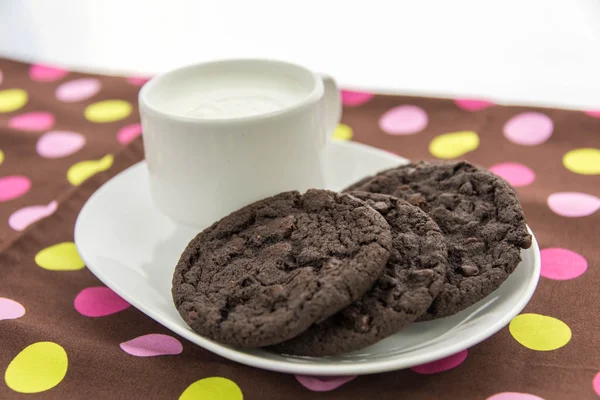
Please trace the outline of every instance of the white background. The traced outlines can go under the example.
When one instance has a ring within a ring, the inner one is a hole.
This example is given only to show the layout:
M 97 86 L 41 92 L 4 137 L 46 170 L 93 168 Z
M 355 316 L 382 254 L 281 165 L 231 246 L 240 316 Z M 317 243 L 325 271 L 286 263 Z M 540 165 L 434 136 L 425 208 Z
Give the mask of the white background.
M 600 109 L 600 1 L 594 0 L 448 0 L 444 1 L 360 0 L 211 0 L 0 0 L 0 55 L 47 62 L 85 70 L 116 73 L 129 72 L 154 73 L 191 63 L 225 57 L 270 57 L 299 63 L 315 70 L 332 74 L 343 86 L 389 92 L 445 96 L 475 96 L 513 103 Z

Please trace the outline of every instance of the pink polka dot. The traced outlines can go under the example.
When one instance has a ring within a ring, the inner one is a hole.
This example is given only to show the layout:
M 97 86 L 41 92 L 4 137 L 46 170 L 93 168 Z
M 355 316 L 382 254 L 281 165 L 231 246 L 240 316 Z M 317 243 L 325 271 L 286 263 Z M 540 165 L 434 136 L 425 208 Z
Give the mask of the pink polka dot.
M 11 118 L 8 123 L 11 128 L 26 131 L 41 131 L 49 129 L 54 125 L 55 119 L 54 115 L 48 112 L 31 112 L 19 115 L 18 115 Z
M 148 77 L 133 76 L 127 78 L 127 82 L 132 85 L 137 86 L 143 86 L 146 82 L 150 80 L 152 78 Z
M 121 349 L 125 352 L 131 355 L 141 357 L 147 357 L 165 355 L 174 355 L 179 354 L 183 351 L 183 347 L 180 341 L 171 336 L 162 334 L 149 334 L 140 336 L 120 344 Z
M 588 110 L 583 112 L 589 116 L 596 118 L 600 118 L 600 110 Z
M 36 151 L 40 156 L 51 159 L 65 157 L 75 153 L 81 149 L 85 144 L 85 137 L 79 133 L 67 131 L 50 131 L 41 136 L 37 142 L 36 147 Z
M 466 360 L 468 354 L 468 350 L 464 350 L 455 354 L 445 358 L 425 364 L 411 368 L 415 372 L 422 374 L 433 374 L 446 371 L 454 368 L 458 366 Z
M 29 191 L 31 187 L 31 183 L 30 179 L 24 176 L 14 175 L 0 178 L 0 202 L 9 201 L 17 198 L 23 195 Z
M 97 94 L 101 88 L 101 84 L 99 80 L 94 78 L 83 78 L 69 81 L 62 84 L 55 90 L 55 95 L 58 100 L 65 102 L 76 102 L 85 100 Z
M 295 375 L 296 378 L 303 386 L 312 391 L 319 392 L 324 392 L 333 390 L 355 379 L 357 376 L 321 376 L 317 377 L 300 375 Z
M 56 201 L 53 201 L 46 205 L 35 205 L 22 208 L 14 212 L 9 218 L 8 223 L 11 228 L 17 231 L 22 231 L 30 225 L 52 214 L 56 211 L 58 205 Z
M 504 134 L 506 138 L 512 142 L 517 144 L 529 146 L 542 144 L 549 139 L 553 132 L 553 122 L 547 115 L 536 112 L 525 112 L 514 116 L 505 123 L 504 128 Z
M 428 125 L 428 117 L 426 112 L 422 108 L 411 105 L 401 105 L 389 110 L 383 114 L 379 121 L 380 128 L 385 132 L 392 135 L 408 135 L 415 134 L 423 130 Z
M 462 109 L 466 111 L 472 111 L 470 112 L 479 111 L 488 108 L 494 105 L 494 103 L 489 101 L 484 100 L 470 99 L 455 99 L 454 101 L 457 106 Z
M 371 100 L 374 96 L 374 94 L 365 92 L 353 91 L 345 90 L 341 90 L 341 96 L 343 105 L 351 107 L 359 106 L 364 104 Z
M 504 179 L 514 187 L 520 187 L 530 185 L 535 179 L 535 173 L 528 167 L 519 163 L 507 162 L 493 165 L 490 169 L 490 171 Z
M 141 135 L 142 131 L 141 123 L 135 123 L 133 124 L 127 125 L 120 129 L 117 133 L 117 139 L 119 143 L 124 145 L 129 143 Z
M 593 388 L 597 395 L 600 396 L 600 372 L 596 374 L 592 382 Z
M 547 203 L 551 210 L 557 214 L 566 217 L 582 217 L 590 215 L 596 212 L 600 207 L 600 198 L 586 193 L 576 192 L 558 192 L 550 195 L 547 200 Z
M 32 80 L 40 82 L 48 82 L 55 81 L 61 79 L 67 75 L 68 71 L 60 68 L 37 64 L 39 65 L 32 65 L 29 69 L 29 75 Z
M 0 321 L 5 320 L 16 319 L 22 317 L 25 313 L 25 308 L 19 303 L 11 299 L 0 297 Z
M 541 259 L 541 276 L 549 279 L 558 280 L 567 280 L 576 278 L 583 274 L 587 270 L 588 264 L 586 259 L 579 254 L 570 250 L 562 248 L 547 248 L 540 251 Z
M 489 397 L 485 400 L 545 400 L 538 396 L 530 394 L 525 393 L 511 392 L 502 392 L 504 393 L 499 393 Z
M 106 287 L 88 287 L 79 292 L 74 301 L 74 307 L 82 315 L 90 317 L 98 317 L 110 315 L 121 311 L 127 309 L 130 305 L 110 289 Z

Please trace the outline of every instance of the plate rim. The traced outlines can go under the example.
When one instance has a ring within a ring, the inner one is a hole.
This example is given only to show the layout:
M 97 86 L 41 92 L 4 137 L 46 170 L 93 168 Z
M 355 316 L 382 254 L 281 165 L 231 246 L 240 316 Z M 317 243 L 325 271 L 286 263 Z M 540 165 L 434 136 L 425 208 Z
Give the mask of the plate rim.
M 122 171 L 107 181 L 90 196 L 81 209 L 76 219 L 74 233 L 74 242 L 78 251 L 86 266 L 95 277 L 134 307 L 164 327 L 186 339 L 192 343 L 224 358 L 245 365 L 271 371 L 283 373 L 316 376 L 365 375 L 385 372 L 408 368 L 444 358 L 474 346 L 492 336 L 509 324 L 511 320 L 523 310 L 534 294 L 540 278 L 541 262 L 539 246 L 535 236 L 528 225 L 528 230 L 532 237 L 532 246 L 524 251 L 533 253 L 533 264 L 529 281 L 524 289 L 518 302 L 500 318 L 477 334 L 468 337 L 462 341 L 430 354 L 402 355 L 389 360 L 376 360 L 359 364 L 347 363 L 325 364 L 295 363 L 287 361 L 266 359 L 258 355 L 250 354 L 213 341 L 173 322 L 164 319 L 156 312 L 130 296 L 126 290 L 121 290 L 120 285 L 103 275 L 99 268 L 92 264 L 81 249 L 81 227 L 88 210 L 96 200 L 111 184 L 136 170 L 145 166 L 147 162 L 143 160 Z M 400 163 L 408 161 L 407 159 L 389 152 L 356 142 L 330 142 L 330 145 L 355 148 L 361 151 L 367 151 Z

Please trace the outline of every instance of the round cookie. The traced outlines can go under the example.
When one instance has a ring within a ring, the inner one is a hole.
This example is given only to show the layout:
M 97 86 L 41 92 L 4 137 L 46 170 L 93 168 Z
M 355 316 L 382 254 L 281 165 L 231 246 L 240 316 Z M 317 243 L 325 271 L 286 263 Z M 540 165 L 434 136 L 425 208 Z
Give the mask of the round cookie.
M 360 299 L 320 324 L 316 324 L 296 337 L 271 348 L 278 352 L 306 356 L 330 356 L 361 349 L 375 343 L 405 327 L 426 312 L 442 287 L 447 266 L 447 253 L 442 234 L 438 226 L 426 213 L 402 200 L 386 195 L 352 192 L 350 194 L 363 200 L 382 215 L 390 225 L 392 233 L 392 246 L 391 255 L 383 274 L 366 294 Z
M 449 265 L 443 289 L 428 311 L 420 320 L 427 320 L 452 315 L 470 306 L 493 292 L 514 270 L 521 260 L 520 251 L 531 246 L 531 237 L 527 229 L 522 209 L 514 191 L 507 182 L 488 171 L 478 168 L 466 161 L 454 162 L 417 162 L 386 171 L 349 187 L 346 191 L 362 191 L 387 194 L 403 199 L 427 212 L 440 227 L 444 234 L 448 252 Z
M 240 347 L 260 347 L 272 345 L 291 338 L 305 330 L 313 323 L 322 321 L 361 297 L 380 276 L 390 256 L 391 240 L 390 227 L 382 216 L 363 202 L 351 196 L 323 190 L 310 190 L 302 195 L 297 192 L 285 192 L 249 205 L 220 220 L 196 236 L 185 249 L 175 269 L 172 290 L 173 300 L 181 316 L 192 329 L 202 335 L 219 342 Z

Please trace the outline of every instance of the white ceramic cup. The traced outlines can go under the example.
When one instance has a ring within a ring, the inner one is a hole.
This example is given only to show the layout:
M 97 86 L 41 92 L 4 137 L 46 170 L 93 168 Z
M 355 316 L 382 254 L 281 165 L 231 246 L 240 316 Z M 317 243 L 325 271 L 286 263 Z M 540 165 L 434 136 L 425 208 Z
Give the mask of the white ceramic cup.
M 340 120 L 341 110 L 340 94 L 333 80 L 293 64 L 271 60 L 250 59 L 217 61 L 184 67 L 156 76 L 143 86 L 139 94 L 139 104 L 151 196 L 157 208 L 164 214 L 177 222 L 201 228 L 252 202 L 285 191 L 324 187 L 322 164 L 324 146 Z

